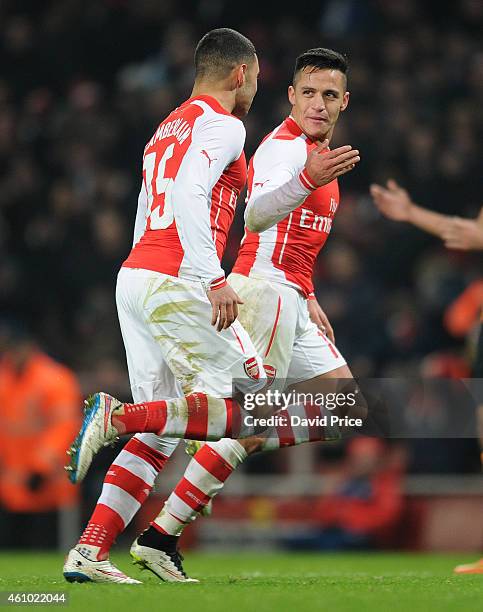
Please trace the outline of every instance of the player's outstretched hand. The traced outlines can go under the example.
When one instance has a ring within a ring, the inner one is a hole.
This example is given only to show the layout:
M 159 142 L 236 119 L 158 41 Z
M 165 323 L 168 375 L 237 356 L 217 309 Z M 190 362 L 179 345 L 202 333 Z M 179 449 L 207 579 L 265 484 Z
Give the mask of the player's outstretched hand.
M 395 221 L 409 221 L 411 208 L 413 204 L 407 191 L 398 185 L 394 179 L 389 179 L 386 184 L 387 188 L 377 184 L 370 185 L 370 192 L 376 206 L 381 213 L 388 218 Z
M 324 335 L 326 335 L 331 342 L 335 345 L 335 338 L 333 329 L 325 313 L 315 299 L 310 299 L 312 300 L 307 300 L 307 305 L 311 321 L 314 322 Z
M 309 177 L 318 187 L 329 183 L 339 176 L 353 169 L 360 160 L 359 151 L 348 145 L 343 146 L 327 152 L 329 141 L 326 139 L 308 154 L 305 169 Z
M 483 250 L 483 226 L 475 220 L 455 217 L 446 224 L 441 236 L 447 248 L 459 250 Z
M 231 325 L 238 316 L 238 305 L 244 303 L 230 285 L 226 284 L 225 286 L 219 289 L 207 291 L 207 295 L 212 307 L 212 317 L 211 324 L 216 326 L 217 331 L 221 331 L 230 327 Z

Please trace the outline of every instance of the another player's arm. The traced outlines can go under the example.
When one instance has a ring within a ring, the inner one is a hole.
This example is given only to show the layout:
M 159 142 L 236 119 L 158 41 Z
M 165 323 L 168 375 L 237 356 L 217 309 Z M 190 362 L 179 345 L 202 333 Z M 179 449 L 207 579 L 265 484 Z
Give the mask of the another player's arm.
M 457 217 L 452 217 L 447 226 L 443 231 L 442 238 L 447 248 L 462 250 L 483 250 L 483 207 L 476 219 L 464 219 Z
M 386 184 L 386 187 L 376 184 L 371 185 L 370 192 L 377 207 L 384 216 L 392 220 L 400 222 L 407 222 L 427 232 L 435 235 L 441 237 L 445 225 L 451 217 L 420 207 L 413 202 L 408 192 L 397 184 L 395 180 L 389 179 Z
M 445 244 L 448 248 L 471 250 L 478 250 L 483 249 L 483 212 L 481 212 L 476 220 L 470 220 L 435 212 L 419 206 L 413 202 L 408 192 L 397 184 L 395 180 L 389 179 L 385 187 L 375 184 L 371 185 L 370 192 L 377 207 L 383 215 L 392 220 L 409 223 L 444 240 Z
M 271 141 L 264 149 L 261 169 L 257 171 L 258 159 L 254 161 L 255 173 L 245 215 L 245 222 L 248 229 L 255 232 L 261 232 L 277 224 L 300 205 L 310 193 L 319 187 L 329 183 L 339 176 L 351 170 L 360 159 L 358 151 L 348 145 L 327 152 L 328 141 L 326 140 L 315 149 L 309 153 L 305 165 L 302 169 L 290 160 L 281 156 L 276 149 L 282 150 L 278 141 Z
M 194 131 L 192 144 L 186 153 L 180 166 L 171 194 L 173 209 L 179 236 L 189 267 L 207 288 L 207 294 L 212 306 L 212 325 L 217 324 L 218 331 L 228 328 L 238 316 L 238 304 L 243 303 L 232 288 L 226 283 L 225 276 L 218 257 L 211 229 L 209 204 L 212 190 L 225 168 L 239 157 L 243 148 L 245 136 L 243 124 L 233 118 L 221 117 L 204 123 Z

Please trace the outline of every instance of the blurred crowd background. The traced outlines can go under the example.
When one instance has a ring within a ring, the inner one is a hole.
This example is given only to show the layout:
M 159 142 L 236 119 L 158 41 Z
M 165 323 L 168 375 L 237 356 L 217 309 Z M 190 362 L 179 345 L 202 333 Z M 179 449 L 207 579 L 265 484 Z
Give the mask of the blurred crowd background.
M 444 213 L 474 218 L 483 204 L 482 162 L 483 124 L 483 3 L 479 0 L 462 0 L 442 6 L 440 1 L 392 0 L 304 0 L 294 3 L 244 1 L 241 5 L 222 0 L 44 0 L 4 0 L 0 5 L 0 314 L 33 336 L 45 352 L 77 373 L 83 395 L 101 388 L 130 399 L 124 353 L 115 310 L 114 291 L 117 269 L 130 250 L 144 145 L 165 115 L 190 95 L 193 76 L 192 54 L 199 38 L 211 28 L 230 25 L 254 40 L 260 59 L 259 90 L 248 118 L 246 152 L 249 157 L 265 134 L 289 113 L 286 91 L 298 53 L 315 46 L 331 47 L 348 55 L 350 104 L 338 123 L 333 144 L 350 144 L 361 150 L 362 160 L 355 170 L 340 180 L 341 204 L 329 241 L 317 263 L 316 277 L 317 297 L 332 323 L 338 345 L 356 375 L 378 377 L 431 375 L 469 377 L 478 316 L 470 314 L 455 322 L 453 306 L 469 286 L 482 277 L 482 255 L 447 251 L 438 240 L 408 226 L 383 220 L 370 199 L 369 184 L 394 178 L 407 189 L 417 203 Z M 427 471 L 479 471 L 476 441 L 446 441 L 436 449 Z M 232 266 L 243 229 L 243 206 L 241 201 L 225 258 L 225 270 Z M 415 472 L 425 471 L 423 458 L 432 452 L 426 445 L 423 450 L 414 448 L 397 462 Z M 281 452 L 270 459 L 253 459 L 247 470 L 284 471 Z M 94 500 L 99 483 L 94 476 L 87 484 Z M 319 453 L 341 457 L 344 451 L 319 449 Z

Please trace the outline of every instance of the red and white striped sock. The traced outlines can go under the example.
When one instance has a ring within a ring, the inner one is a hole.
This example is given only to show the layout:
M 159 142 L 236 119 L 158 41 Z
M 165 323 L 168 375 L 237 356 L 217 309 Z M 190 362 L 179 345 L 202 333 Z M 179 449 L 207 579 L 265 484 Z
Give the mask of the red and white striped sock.
M 199 440 L 218 440 L 224 437 L 240 437 L 243 428 L 242 415 L 243 411 L 235 400 L 215 398 L 202 393 L 195 393 L 185 397 L 161 401 L 155 401 L 136 404 L 124 404 L 112 414 L 112 423 L 121 434 L 139 432 L 152 432 L 164 437 L 169 437 Z
M 226 480 L 231 474 L 247 457 L 247 453 L 238 441 L 231 439 L 223 439 L 216 442 L 205 444 L 194 456 L 188 465 L 184 475 L 166 502 L 162 511 L 151 524 L 156 529 L 162 533 L 172 535 L 179 535 L 187 524 L 193 521 L 199 513 L 222 488 Z
M 223 439 L 217 442 L 207 443 L 196 453 L 189 464 L 183 477 L 169 497 L 159 515 L 150 525 L 165 535 L 180 535 L 184 528 L 197 517 L 199 513 L 222 488 L 228 477 L 247 457 L 245 449 L 237 440 Z M 321 425 L 321 418 L 326 414 L 323 408 L 313 405 L 293 405 L 274 414 L 280 418 L 281 423 L 258 436 L 266 438 L 261 450 L 267 451 L 308 442 L 333 440 L 339 438 L 340 434 L 337 428 Z M 292 417 L 311 420 L 307 423 L 292 425 Z
M 79 541 L 79 545 L 89 557 L 102 560 L 109 556 L 109 551 L 119 534 L 125 529 L 149 494 L 154 484 L 155 479 L 178 444 L 178 440 L 162 440 L 153 434 L 146 433 L 137 435 L 130 439 L 109 468 L 105 478 L 101 494 L 93 513 Z
M 304 405 L 295 405 L 289 406 L 276 412 L 274 416 L 278 418 L 278 424 L 272 427 L 263 433 L 261 437 L 265 438 L 265 442 L 260 450 L 265 451 L 274 450 L 285 447 L 293 446 L 308 442 L 336 440 L 340 438 L 340 432 L 337 426 L 322 425 L 321 420 L 323 416 L 327 416 L 330 420 L 330 414 L 322 407 L 310 404 Z

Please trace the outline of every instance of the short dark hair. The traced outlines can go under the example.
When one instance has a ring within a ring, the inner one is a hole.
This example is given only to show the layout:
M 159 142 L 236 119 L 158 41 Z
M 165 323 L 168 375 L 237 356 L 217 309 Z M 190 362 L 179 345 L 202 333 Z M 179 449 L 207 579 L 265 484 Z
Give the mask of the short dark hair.
M 252 61 L 256 53 L 256 50 L 252 42 L 242 34 L 230 28 L 220 28 L 212 30 L 203 36 L 196 48 L 194 57 L 195 65 L 195 74 L 196 78 L 204 78 L 208 77 L 221 78 L 226 75 L 235 67 L 239 64 Z
M 348 68 L 348 60 L 346 56 L 334 50 L 323 48 L 314 48 L 306 51 L 297 57 L 294 70 L 293 81 L 295 82 L 298 73 L 308 67 L 316 69 L 332 69 L 337 70 L 347 76 Z

